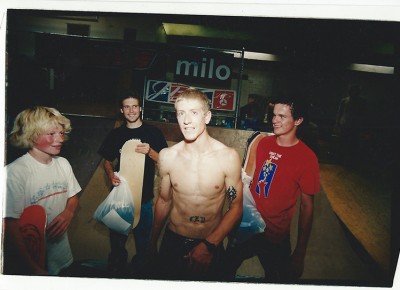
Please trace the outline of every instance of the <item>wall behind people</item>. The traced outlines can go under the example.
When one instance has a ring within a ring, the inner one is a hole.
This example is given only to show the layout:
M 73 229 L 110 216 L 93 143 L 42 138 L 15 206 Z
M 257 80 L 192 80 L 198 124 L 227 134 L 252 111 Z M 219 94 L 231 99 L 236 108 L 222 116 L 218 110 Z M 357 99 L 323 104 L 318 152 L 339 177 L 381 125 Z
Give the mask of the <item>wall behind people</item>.
M 350 82 L 359 82 L 365 89 L 365 97 L 370 103 L 375 112 L 389 99 L 391 90 L 387 83 L 390 82 L 391 76 L 372 73 L 360 73 L 341 68 L 331 61 L 324 59 L 327 63 L 316 62 L 312 56 L 301 63 L 297 62 L 301 55 L 297 55 L 293 59 L 284 61 L 263 61 L 245 60 L 243 68 L 243 78 L 240 90 L 240 107 L 246 104 L 248 95 L 255 94 L 264 96 L 268 99 L 278 92 L 281 87 L 289 87 L 293 85 L 301 86 L 306 90 L 311 103 L 317 106 L 314 115 L 309 117 L 319 126 L 319 134 L 331 132 L 335 118 L 336 110 L 339 101 Z M 124 28 L 136 30 L 135 41 L 164 43 L 167 41 L 165 33 L 160 32 L 160 23 L 154 18 L 149 15 L 138 15 L 134 14 L 123 17 L 119 15 L 101 14 L 98 19 L 91 21 L 68 20 L 68 23 L 91 25 L 90 37 L 99 38 L 106 40 L 122 40 L 124 36 Z M 14 12 L 8 12 L 8 42 L 12 34 L 17 43 L 18 53 L 32 59 L 35 55 L 35 34 L 28 31 L 33 31 L 59 35 L 67 35 L 67 27 L 65 19 L 50 17 L 38 17 L 34 12 L 30 11 L 17 18 L 12 18 Z M 238 85 L 238 76 L 232 79 L 231 88 L 237 89 Z M 106 84 L 110 74 L 104 74 L 104 78 L 95 83 Z M 47 79 L 35 83 L 44 83 L 45 86 L 50 86 Z M 385 125 L 386 120 L 379 118 L 380 127 Z M 92 74 L 86 74 L 87 79 Z M 239 67 L 234 69 L 239 72 Z

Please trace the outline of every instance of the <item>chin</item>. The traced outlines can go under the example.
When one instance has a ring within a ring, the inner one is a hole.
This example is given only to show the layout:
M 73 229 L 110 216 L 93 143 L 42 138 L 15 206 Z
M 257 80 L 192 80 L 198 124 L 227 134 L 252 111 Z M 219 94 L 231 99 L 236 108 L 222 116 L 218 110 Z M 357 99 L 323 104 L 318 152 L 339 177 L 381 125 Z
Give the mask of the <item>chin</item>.
M 183 134 L 186 141 L 188 142 L 192 142 L 196 140 L 198 136 L 197 135 L 187 134 Z
M 52 152 L 47 153 L 50 155 L 55 156 L 56 156 L 60 154 L 61 150 L 56 150 Z

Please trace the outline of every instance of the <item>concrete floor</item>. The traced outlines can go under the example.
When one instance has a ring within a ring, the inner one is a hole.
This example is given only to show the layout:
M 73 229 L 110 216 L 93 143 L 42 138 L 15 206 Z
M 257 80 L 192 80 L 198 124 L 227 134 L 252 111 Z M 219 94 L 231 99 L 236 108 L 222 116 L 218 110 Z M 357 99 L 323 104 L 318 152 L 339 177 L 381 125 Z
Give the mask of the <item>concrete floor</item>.
M 315 197 L 315 214 L 313 228 L 309 243 L 305 264 L 305 269 L 300 283 L 319 285 L 373 285 L 380 281 L 374 273 L 373 269 L 357 252 L 353 247 L 343 227 L 331 207 L 323 191 Z M 79 209 L 69 231 L 69 235 L 75 261 L 92 260 L 102 262 L 106 261 L 109 249 L 108 236 L 108 230 L 102 225 L 92 219 L 92 215 L 97 206 L 108 195 L 108 188 L 103 169 L 99 166 L 81 195 Z M 263 271 L 256 257 L 244 262 L 237 273 L 242 280 L 256 280 L 263 276 Z M 131 258 L 134 254 L 134 242 L 131 234 L 128 239 L 127 248 Z M 295 241 L 297 228 L 293 227 L 292 235 Z

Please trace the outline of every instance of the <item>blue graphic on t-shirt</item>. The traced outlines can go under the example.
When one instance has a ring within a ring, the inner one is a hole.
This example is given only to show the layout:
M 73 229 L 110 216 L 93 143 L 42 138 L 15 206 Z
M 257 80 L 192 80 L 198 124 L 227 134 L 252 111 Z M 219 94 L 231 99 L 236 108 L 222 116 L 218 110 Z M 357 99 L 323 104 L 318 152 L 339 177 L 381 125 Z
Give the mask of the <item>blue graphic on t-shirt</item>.
M 276 164 L 271 162 L 271 160 L 270 159 L 265 161 L 260 171 L 255 189 L 256 192 L 259 196 L 262 195 L 266 198 L 268 197 L 268 192 L 270 188 L 272 180 L 277 168 Z

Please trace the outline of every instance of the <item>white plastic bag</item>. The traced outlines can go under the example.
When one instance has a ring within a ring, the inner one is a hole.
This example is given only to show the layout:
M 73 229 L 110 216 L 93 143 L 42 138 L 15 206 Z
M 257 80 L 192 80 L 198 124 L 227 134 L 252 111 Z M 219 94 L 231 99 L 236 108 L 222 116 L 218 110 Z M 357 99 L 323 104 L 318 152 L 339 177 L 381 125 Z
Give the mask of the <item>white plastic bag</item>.
M 250 177 L 242 169 L 243 194 L 243 213 L 241 222 L 239 227 L 233 235 L 234 243 L 243 243 L 254 235 L 260 233 L 264 232 L 266 225 L 261 215 L 258 211 L 253 197 L 250 191 L 250 185 L 252 178 Z
M 112 230 L 125 235 L 129 235 L 134 218 L 134 208 L 133 199 L 129 185 L 125 178 L 121 176 L 120 177 L 121 182 L 119 186 L 113 188 L 107 197 L 97 208 L 93 215 L 93 217 L 99 222 L 105 225 Z

